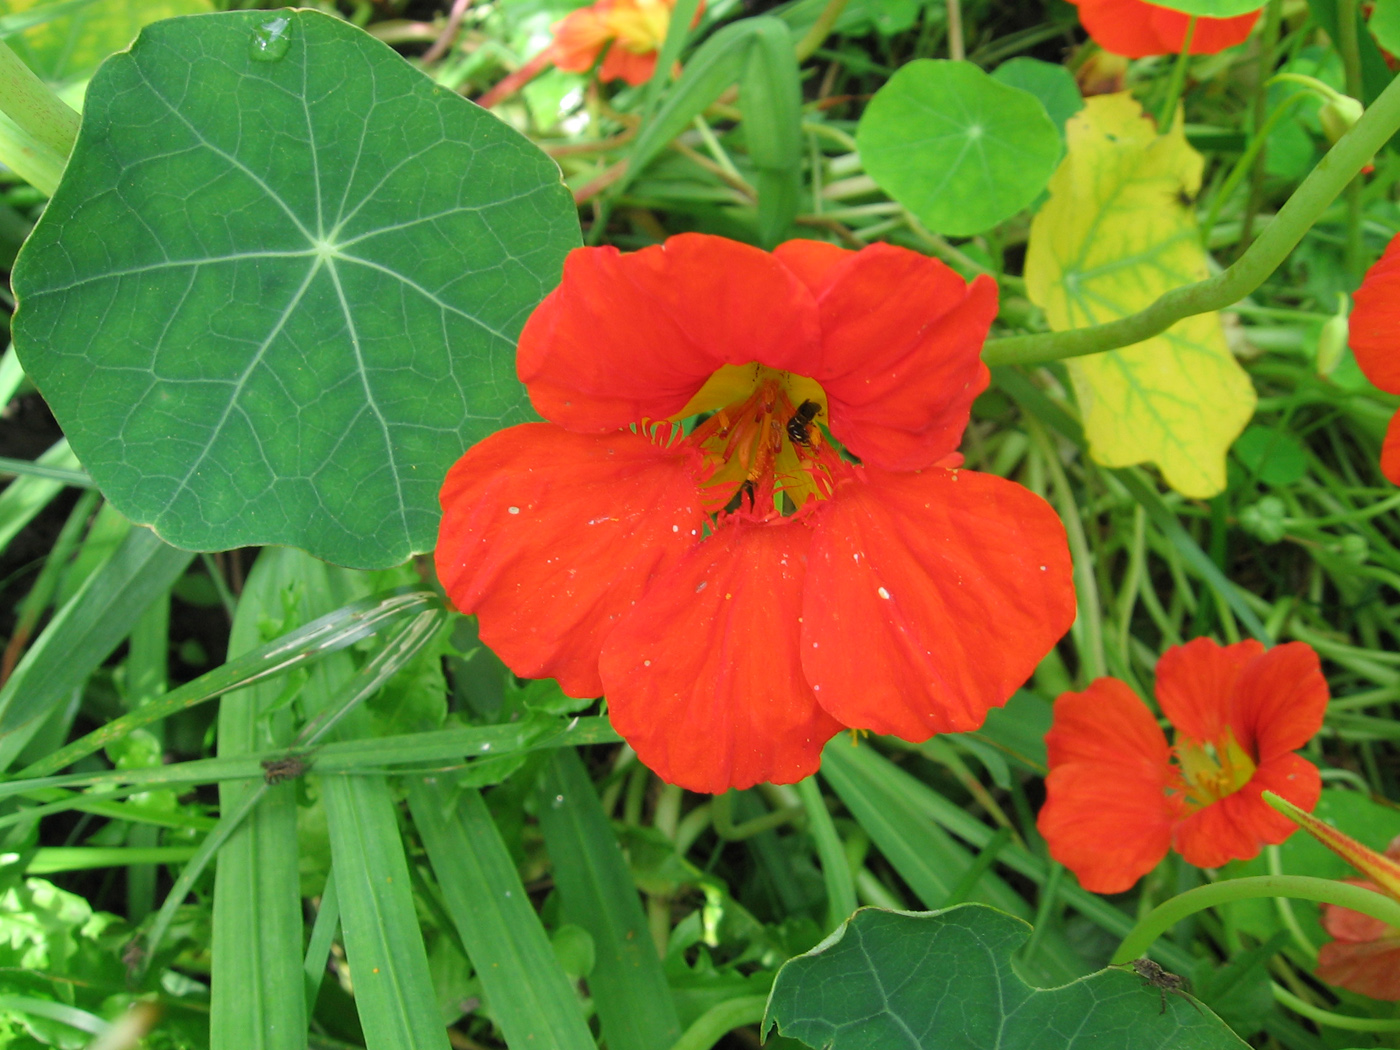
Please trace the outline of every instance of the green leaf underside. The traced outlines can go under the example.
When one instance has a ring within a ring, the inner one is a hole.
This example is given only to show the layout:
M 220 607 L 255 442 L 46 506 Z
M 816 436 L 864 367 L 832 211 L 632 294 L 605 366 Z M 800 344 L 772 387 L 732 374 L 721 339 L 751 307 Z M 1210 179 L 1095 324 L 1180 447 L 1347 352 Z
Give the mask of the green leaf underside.
M 1230 18 L 1260 10 L 1264 5 L 1257 0 L 1150 0 L 1154 5 L 1190 14 L 1215 18 Z
M 873 97 L 857 129 L 857 144 L 868 175 L 933 231 L 953 235 L 970 235 L 984 231 L 1030 204 L 1047 183 L 1062 152 L 1060 136 L 1041 101 L 1024 90 L 1000 83 L 970 63 L 941 60 L 916 60 L 901 67 Z
M 1220 1020 L 1182 995 L 1161 993 L 1132 972 L 1112 967 L 1057 989 L 1038 989 L 1024 983 L 1012 968 L 1012 956 L 1031 933 L 1027 923 L 984 905 L 963 905 L 939 912 L 917 914 L 864 908 L 823 944 L 786 964 L 776 979 L 763 1029 L 776 1022 L 782 1034 L 830 1050 L 892 1050 L 896 1048 L 979 1050 L 1224 1050 L 1246 1046 Z
M 343 22 L 308 10 L 191 16 L 158 23 L 100 69 L 89 90 L 85 121 L 66 176 L 15 268 L 15 340 L 23 365 L 48 400 L 83 464 L 116 507 L 178 546 L 199 550 L 286 543 L 347 566 L 384 567 L 434 545 L 438 488 L 449 465 L 474 441 L 529 414 L 513 370 L 514 342 L 527 315 L 558 279 L 564 255 L 580 241 L 575 212 L 554 164 L 505 124 L 426 79 L 382 44 Z M 288 19 L 285 54 L 254 46 L 255 34 L 272 19 Z

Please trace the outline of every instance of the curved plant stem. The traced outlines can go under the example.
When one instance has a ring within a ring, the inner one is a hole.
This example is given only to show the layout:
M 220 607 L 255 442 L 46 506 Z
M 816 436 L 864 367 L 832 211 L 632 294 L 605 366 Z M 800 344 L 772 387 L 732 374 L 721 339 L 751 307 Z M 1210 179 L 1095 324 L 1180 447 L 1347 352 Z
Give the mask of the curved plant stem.
M 795 46 L 796 57 L 799 63 L 811 56 L 821 45 L 830 33 L 849 0 L 828 0 L 817 20 Z
M 729 1000 L 712 1007 L 693 1022 L 672 1046 L 670 1050 L 709 1050 L 726 1034 L 736 1028 L 759 1023 L 764 1018 L 767 996 L 746 996 Z
M 1382 894 L 1336 880 L 1302 876 L 1271 875 L 1228 880 L 1195 888 L 1170 899 L 1153 909 L 1126 936 L 1111 960 L 1113 964 L 1124 964 L 1142 956 L 1160 935 L 1186 917 L 1199 911 L 1233 901 L 1278 896 L 1330 903 L 1361 912 L 1392 926 L 1400 927 L 1400 902 Z
M 1321 1025 L 1344 1030 L 1374 1032 L 1400 1032 L 1400 1020 L 1357 1017 L 1335 1013 L 1316 1007 L 1293 994 L 1275 982 L 1271 982 L 1271 989 L 1274 999 L 1291 1010 Z
M 1325 210 L 1400 127 L 1400 78 L 1395 78 L 1348 133 L 1331 148 L 1247 251 L 1231 267 L 1205 280 L 1171 290 L 1142 311 L 1116 321 L 1068 331 L 989 339 L 982 356 L 988 365 L 1029 364 L 1102 352 L 1140 342 L 1161 332 L 1185 317 L 1230 306 L 1255 290 L 1278 267 Z

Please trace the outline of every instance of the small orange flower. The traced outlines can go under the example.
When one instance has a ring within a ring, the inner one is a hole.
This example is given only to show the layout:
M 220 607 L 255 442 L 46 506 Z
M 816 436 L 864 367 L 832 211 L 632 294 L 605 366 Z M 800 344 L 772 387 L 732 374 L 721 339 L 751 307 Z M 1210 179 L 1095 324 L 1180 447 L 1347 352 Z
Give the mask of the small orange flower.
M 1140 0 L 1070 0 L 1079 7 L 1080 21 L 1092 39 L 1107 51 L 1131 58 L 1179 53 L 1182 48 L 1190 18 L 1187 14 Z M 1254 12 L 1231 18 L 1198 17 L 1189 52 L 1196 55 L 1213 54 L 1243 42 L 1251 32 L 1260 12 Z
M 1037 822 L 1054 858 L 1075 872 L 1084 888 L 1103 893 L 1124 892 L 1174 848 L 1191 864 L 1207 868 L 1257 855 L 1262 845 L 1283 842 L 1295 826 L 1260 798 L 1266 788 L 1308 811 L 1316 805 L 1321 787 L 1317 767 L 1295 754 L 1320 728 L 1329 693 L 1316 653 L 1304 643 L 1288 643 L 1267 651 L 1254 640 L 1223 646 L 1205 637 L 1167 650 L 1157 665 L 1156 698 L 1163 713 L 1177 731 L 1172 747 L 1146 705 L 1121 680 L 1098 678 L 1082 693 L 1064 693 L 1055 703 L 1054 722 L 1048 736 L 1047 800 Z
M 1360 368 L 1371 382 L 1383 391 L 1400 394 L 1400 235 L 1391 241 L 1382 257 L 1368 272 L 1354 299 L 1354 308 L 1350 318 L 1350 344 Z M 1380 467 L 1386 477 L 1400 485 L 1400 412 L 1391 420 L 1383 443 Z
M 1320 946 L 1316 975 L 1330 984 L 1380 1000 L 1400 1001 L 1400 929 L 1354 910 L 1334 905 L 1323 905 L 1321 919 L 1323 927 L 1334 940 Z M 1369 880 L 1347 879 L 1347 883 L 1378 892 L 1386 892 L 1381 886 Z M 1386 850 L 1385 857 L 1400 862 L 1400 836 Z
M 556 24 L 554 31 L 554 63 L 560 69 L 571 72 L 585 72 L 592 68 L 600 53 L 607 49 L 599 74 L 602 80 L 622 80 L 634 86 L 647 82 L 654 72 L 658 52 L 665 39 L 674 0 L 598 0 L 593 4 L 575 11 Z

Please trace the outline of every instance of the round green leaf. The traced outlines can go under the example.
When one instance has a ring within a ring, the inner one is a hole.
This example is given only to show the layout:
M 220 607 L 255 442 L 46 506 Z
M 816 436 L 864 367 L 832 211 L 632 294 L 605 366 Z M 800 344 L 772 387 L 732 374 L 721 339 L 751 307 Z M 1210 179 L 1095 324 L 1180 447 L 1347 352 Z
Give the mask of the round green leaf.
M 309 11 L 249 12 L 176 18 L 149 26 L 129 51 L 115 56 L 93 77 L 81 132 L 64 179 L 15 266 L 15 346 L 83 463 L 113 504 L 175 545 L 198 550 L 285 543 L 355 568 L 388 566 L 433 546 L 439 514 L 436 492 L 449 465 L 474 441 L 529 414 L 513 369 L 514 342 L 527 315 L 559 278 L 565 253 L 580 242 L 575 210 L 554 164 L 504 123 L 428 80 L 380 42 L 340 20 Z
M 1150 0 L 1154 5 L 1194 15 L 1217 18 L 1229 18 L 1260 10 L 1264 5 L 1257 0 Z
M 1029 205 L 1046 185 L 1062 153 L 1061 135 L 1040 100 L 1025 91 L 999 83 L 968 61 L 919 60 L 904 65 L 872 98 L 857 129 L 857 145 L 867 173 L 893 198 L 911 210 L 930 230 L 951 235 L 970 235 L 985 230 Z
M 1072 74 L 1064 67 L 1029 57 L 1021 56 L 1002 63 L 991 74 L 994 79 L 1005 85 L 1023 90 L 1040 100 L 1051 119 L 1063 135 L 1068 119 L 1084 108 L 1085 102 Z

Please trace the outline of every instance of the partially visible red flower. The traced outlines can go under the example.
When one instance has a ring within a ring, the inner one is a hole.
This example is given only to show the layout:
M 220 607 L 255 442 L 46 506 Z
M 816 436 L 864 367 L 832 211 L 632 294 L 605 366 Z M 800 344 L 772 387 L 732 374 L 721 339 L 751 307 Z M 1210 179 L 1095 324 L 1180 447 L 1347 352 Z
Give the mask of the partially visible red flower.
M 1336 905 L 1323 904 L 1321 918 L 1323 927 L 1334 940 L 1322 945 L 1319 951 L 1316 976 L 1329 983 L 1379 1000 L 1400 1000 L 1400 929 L 1368 915 Z M 1347 883 L 1383 893 L 1387 890 L 1370 880 L 1347 879 Z M 1386 858 L 1400 862 L 1400 836 L 1391 842 L 1385 853 Z
M 1400 394 L 1400 234 L 1390 242 L 1381 259 L 1369 270 L 1354 297 L 1354 307 L 1349 319 L 1350 333 L 1349 341 L 1359 366 L 1372 383 L 1387 393 Z M 1386 477 L 1400 485 L 1400 412 L 1391 420 L 1383 443 L 1380 466 Z
M 1046 738 L 1048 754 L 1047 800 L 1036 822 L 1054 858 L 1075 872 L 1084 888 L 1105 893 L 1126 891 L 1174 847 L 1189 863 L 1205 868 L 1255 856 L 1263 845 L 1283 842 L 1296 826 L 1259 797 L 1265 788 L 1308 811 L 1317 804 L 1321 785 L 1317 767 L 1295 754 L 1320 728 L 1329 693 L 1316 653 L 1304 643 L 1288 643 L 1267 651 L 1255 640 L 1226 646 L 1201 638 L 1167 650 L 1157 664 L 1156 697 L 1161 710 L 1177 732 L 1172 746 L 1148 708 L 1126 684 L 1114 678 L 1097 678 L 1083 693 L 1065 693 L 1056 700 L 1053 725 Z
M 571 13 L 554 26 L 553 60 L 558 69 L 573 72 L 585 72 L 592 68 L 600 53 L 607 49 L 598 75 L 604 80 L 620 79 L 634 86 L 647 82 L 654 73 L 658 52 L 664 42 L 674 0 L 598 0 L 592 4 Z
M 436 560 L 440 577 L 457 608 L 478 615 L 481 636 L 518 675 L 556 678 L 569 696 L 607 695 L 610 720 L 648 766 L 670 781 L 701 792 L 799 779 L 815 771 L 824 742 L 845 726 L 911 738 L 975 728 L 1021 684 L 1074 618 L 1071 568 L 1063 527 L 1046 502 L 1017 484 L 987 474 L 951 469 L 973 400 L 989 381 L 979 352 L 996 309 L 995 284 L 981 278 L 969 285 L 941 262 L 886 244 L 851 252 L 813 241 L 791 241 L 771 253 L 717 237 L 689 233 L 627 256 L 612 248 L 578 249 L 566 261 L 562 282 L 529 318 L 520 341 L 516 367 L 545 423 L 509 427 L 472 447 L 447 475 Z
M 1145 0 L 1069 0 L 1078 6 L 1081 23 L 1092 39 L 1107 51 L 1130 58 L 1180 53 L 1191 16 L 1182 12 L 1149 3 Z M 1198 17 L 1189 50 L 1194 55 L 1213 54 L 1241 43 L 1248 37 L 1261 12 L 1254 12 L 1230 18 Z

